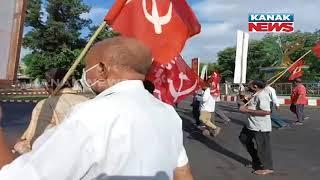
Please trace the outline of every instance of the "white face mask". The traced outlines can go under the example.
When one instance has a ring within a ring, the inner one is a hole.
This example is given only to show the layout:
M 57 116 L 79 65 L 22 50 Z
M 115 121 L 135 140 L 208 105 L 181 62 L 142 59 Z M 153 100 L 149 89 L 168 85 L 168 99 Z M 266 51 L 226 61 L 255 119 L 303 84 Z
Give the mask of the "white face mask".
M 96 80 L 94 83 L 90 84 L 89 83 L 87 80 L 87 73 L 92 70 L 98 66 L 100 65 L 98 64 L 97 64 L 93 66 L 87 70 L 83 69 L 83 75 L 82 73 L 81 83 L 83 87 L 84 92 L 85 91 L 88 90 L 93 93 L 96 94 L 92 88 L 92 86 L 93 86 L 99 82 L 99 80 Z

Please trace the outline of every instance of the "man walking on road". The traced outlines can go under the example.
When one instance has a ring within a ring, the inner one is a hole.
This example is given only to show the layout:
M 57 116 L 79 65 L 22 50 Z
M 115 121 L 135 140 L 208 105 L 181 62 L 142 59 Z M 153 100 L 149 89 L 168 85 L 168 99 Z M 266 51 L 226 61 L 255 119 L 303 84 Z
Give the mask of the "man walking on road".
M 191 103 L 192 108 L 193 118 L 195 119 L 197 127 L 198 125 L 198 128 L 201 124 L 201 122 L 199 118 L 200 118 L 200 101 L 199 101 L 201 98 L 203 94 L 203 91 L 201 90 L 198 91 L 197 90 L 193 97 L 192 104 Z
M 302 123 L 305 117 L 304 112 L 304 106 L 308 104 L 307 93 L 305 86 L 302 84 L 302 80 L 300 78 L 296 78 L 293 83 L 295 87 L 293 88 L 291 96 L 291 103 L 290 110 L 294 113 L 295 113 L 297 117 L 297 122 L 296 120 L 295 125 L 300 125 L 304 124 Z
M 239 110 L 249 115 L 248 120 L 247 126 L 243 128 L 240 134 L 239 138 L 246 148 L 252 158 L 252 165 L 255 174 L 262 175 L 273 173 L 273 167 L 271 147 L 270 138 L 270 133 L 272 130 L 270 114 L 271 114 L 270 103 L 270 97 L 267 91 L 263 90 L 267 84 L 260 80 L 255 80 L 250 83 L 249 89 L 253 92 L 259 92 L 253 98 L 247 107 L 242 106 Z M 256 148 L 255 149 L 254 140 L 256 144 Z
M 276 115 L 276 110 L 279 110 L 280 108 L 280 104 L 279 104 L 276 92 L 276 90 L 272 87 L 268 85 L 267 85 L 265 89 L 268 92 L 271 99 L 270 105 L 271 107 L 271 121 L 275 123 L 278 127 L 279 128 L 283 128 L 288 126 L 287 123 L 280 118 Z
M 205 126 L 209 129 L 210 133 L 214 136 L 216 136 L 220 133 L 221 129 L 221 128 L 215 125 L 211 120 L 213 117 L 214 119 L 213 114 L 215 110 L 215 100 L 211 95 L 209 86 L 208 88 L 207 86 L 203 93 L 202 98 L 201 96 L 199 100 L 200 102 L 200 121 L 205 124 Z

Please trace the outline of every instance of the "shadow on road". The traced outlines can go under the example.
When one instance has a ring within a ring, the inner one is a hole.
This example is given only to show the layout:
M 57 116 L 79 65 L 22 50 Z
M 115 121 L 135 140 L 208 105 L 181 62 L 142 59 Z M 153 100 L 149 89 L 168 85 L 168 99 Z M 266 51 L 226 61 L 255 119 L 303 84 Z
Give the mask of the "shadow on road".
M 244 126 L 247 124 L 243 121 L 238 119 L 233 118 L 230 118 L 232 123 L 233 123 L 240 126 Z
M 178 114 L 180 114 L 183 121 L 183 130 L 189 133 L 191 135 L 187 138 L 190 138 L 198 141 L 202 143 L 208 147 L 209 148 L 217 152 L 234 160 L 244 165 L 248 165 L 251 164 L 251 161 L 230 151 L 219 144 L 215 141 L 203 135 L 201 130 L 198 129 L 190 119 L 191 118 L 187 118 L 187 115 L 182 115 L 185 114 L 181 112 Z

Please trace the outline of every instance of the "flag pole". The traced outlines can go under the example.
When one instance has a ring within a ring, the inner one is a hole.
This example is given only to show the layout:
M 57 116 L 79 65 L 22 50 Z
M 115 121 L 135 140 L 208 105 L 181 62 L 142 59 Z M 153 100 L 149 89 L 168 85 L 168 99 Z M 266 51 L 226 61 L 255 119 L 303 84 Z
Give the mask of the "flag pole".
M 283 70 L 279 72 L 268 80 L 267 79 L 267 83 L 268 83 L 272 80 L 276 78 L 281 75 L 284 71 L 285 70 Z
M 303 58 L 311 52 L 313 51 L 311 49 L 308 51 L 297 60 L 288 67 L 281 73 L 274 76 L 267 81 L 268 82 L 275 78 L 277 76 L 278 76 L 275 80 L 268 84 L 269 86 L 273 84 L 281 78 L 288 70 Z M 253 98 L 252 98 L 243 106 L 247 106 L 250 103 Z M 259 91 L 257 92 L 252 96 L 255 96 L 262 91 Z
M 74 72 L 76 68 L 81 61 L 89 50 L 90 48 L 93 44 L 97 37 L 100 33 L 101 31 L 105 29 L 106 25 L 107 25 L 105 21 L 103 21 L 99 27 L 95 32 L 88 42 L 85 47 L 80 54 L 68 71 L 66 75 L 65 75 L 63 79 L 58 85 L 55 90 L 54 89 L 53 95 L 56 95 L 58 92 L 63 86 L 68 79 Z
M 273 79 L 277 77 L 278 77 L 276 80 L 276 81 L 280 78 L 293 66 L 297 63 L 303 58 L 311 52 L 312 51 L 311 49 L 303 55 L 296 61 L 293 63 L 287 68 L 274 76 L 270 78 L 267 82 L 269 82 Z M 272 85 L 274 83 L 273 81 Z

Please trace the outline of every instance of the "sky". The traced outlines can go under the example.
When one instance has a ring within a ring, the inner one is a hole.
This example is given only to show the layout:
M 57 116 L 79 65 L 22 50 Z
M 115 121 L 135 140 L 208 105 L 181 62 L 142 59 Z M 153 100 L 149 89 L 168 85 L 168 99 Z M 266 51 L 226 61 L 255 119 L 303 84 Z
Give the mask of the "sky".
M 239 30 L 247 31 L 248 17 L 248 13 L 294 13 L 295 17 L 295 30 L 299 30 L 303 31 L 312 32 L 320 28 L 317 18 L 320 5 L 320 0 L 256 0 L 252 1 L 236 0 L 186 0 L 194 11 L 200 22 L 202 27 L 201 33 L 189 39 L 182 53 L 183 56 L 188 63 L 192 57 L 199 57 L 202 63 L 216 62 L 217 57 L 217 53 L 227 47 L 235 46 L 236 42 L 236 31 Z M 91 8 L 90 12 L 82 15 L 83 18 L 91 19 L 93 23 L 97 25 L 101 23 L 106 13 L 115 0 L 84 0 L 84 3 L 88 4 Z M 264 33 L 250 33 L 250 39 L 258 39 L 263 37 Z M 28 50 L 23 49 L 22 55 L 28 53 Z

